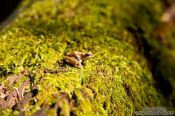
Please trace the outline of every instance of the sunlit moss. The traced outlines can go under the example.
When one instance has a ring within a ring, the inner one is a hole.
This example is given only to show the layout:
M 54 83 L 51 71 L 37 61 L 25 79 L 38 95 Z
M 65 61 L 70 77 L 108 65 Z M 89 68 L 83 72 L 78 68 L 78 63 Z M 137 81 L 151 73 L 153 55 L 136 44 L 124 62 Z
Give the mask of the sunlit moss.
M 34 80 L 38 87 L 38 95 L 32 99 L 37 99 L 37 103 L 33 105 L 29 102 L 24 108 L 24 110 L 27 115 L 31 115 L 41 108 L 41 104 L 47 104 L 50 106 L 54 103 L 58 102 L 54 95 L 59 95 L 60 91 L 67 93 L 71 100 L 75 101 L 71 109 L 71 114 L 82 115 L 106 115 L 110 114 L 115 115 L 132 115 L 135 111 L 140 110 L 144 107 L 154 107 L 163 105 L 164 101 L 161 94 L 158 93 L 154 87 L 154 81 L 151 74 L 144 57 L 138 53 L 135 39 L 132 33 L 125 29 L 128 27 L 135 28 L 135 25 L 142 25 L 144 32 L 149 34 L 154 28 L 156 24 L 155 23 L 161 12 L 161 6 L 159 2 L 150 0 L 146 2 L 137 0 L 100 0 L 63 0 L 36 0 L 31 6 L 21 13 L 17 19 L 8 27 L 0 33 L 0 67 L 1 69 L 0 76 L 5 77 L 11 73 L 17 74 L 20 70 L 25 69 L 34 73 L 35 73 Z M 95 56 L 87 61 L 86 60 L 82 69 L 79 69 L 66 65 L 63 60 L 66 54 L 76 50 L 80 50 L 86 52 L 92 52 Z M 46 74 L 42 72 L 46 69 L 55 70 L 59 70 L 60 67 L 64 67 L 67 71 L 56 74 Z M 69 105 L 64 99 L 60 101 L 62 105 L 61 113 L 67 115 L 69 112 Z M 12 110 L 5 110 L 0 113 L 9 115 Z M 51 115 L 56 113 L 56 111 L 52 109 L 46 113 L 52 114 Z M 4 78 L 0 81 L 2 82 Z

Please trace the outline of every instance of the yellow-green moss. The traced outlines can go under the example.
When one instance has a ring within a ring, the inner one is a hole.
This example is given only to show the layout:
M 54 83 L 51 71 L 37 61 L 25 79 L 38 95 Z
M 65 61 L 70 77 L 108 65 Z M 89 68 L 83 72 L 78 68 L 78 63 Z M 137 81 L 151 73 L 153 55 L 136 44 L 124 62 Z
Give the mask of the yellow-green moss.
M 144 107 L 150 107 L 163 106 L 164 101 L 162 95 L 157 92 L 153 85 L 154 83 L 151 73 L 148 68 L 145 58 L 137 52 L 137 46 L 134 46 L 135 42 L 134 36 L 129 32 L 127 31 L 126 27 L 130 27 L 134 28 L 135 24 L 143 26 L 143 28 L 149 35 L 156 25 L 155 23 L 161 12 L 161 4 L 157 1 L 147 0 L 149 1 L 129 0 L 77 0 L 36 0 L 31 6 L 24 11 L 20 13 L 18 18 L 8 27 L 0 33 L 0 75 L 1 77 L 0 82 L 3 82 L 6 76 L 10 74 L 18 74 L 23 68 L 34 73 L 35 73 L 34 80 L 38 87 L 39 91 L 37 95 L 34 99 L 38 99 L 35 105 L 27 104 L 24 109 L 25 113 L 29 116 L 41 108 L 41 105 L 47 103 L 49 106 L 58 101 L 53 95 L 57 95 L 61 92 L 64 92 L 68 94 L 71 100 L 75 100 L 72 110 L 72 114 L 81 115 L 101 115 L 132 115 L 135 111 L 140 110 Z M 94 57 L 86 61 L 82 69 L 78 69 L 64 64 L 63 60 L 66 53 L 70 52 L 77 50 L 94 53 Z M 68 71 L 56 74 L 46 74 L 42 73 L 44 69 L 55 70 L 59 70 L 59 67 L 65 67 Z M 62 113 L 65 114 L 69 113 L 69 104 L 63 100 L 61 101 L 62 107 Z M 0 111 L 2 115 L 7 115 L 11 113 L 15 114 L 19 112 L 8 109 Z M 57 112 L 51 110 L 46 112 L 51 115 Z

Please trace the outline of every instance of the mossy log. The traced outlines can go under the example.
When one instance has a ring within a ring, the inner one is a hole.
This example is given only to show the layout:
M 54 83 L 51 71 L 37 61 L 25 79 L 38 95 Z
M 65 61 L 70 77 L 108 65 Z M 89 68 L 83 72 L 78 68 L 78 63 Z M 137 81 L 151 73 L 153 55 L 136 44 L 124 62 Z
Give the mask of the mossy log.
M 174 90 L 174 77 L 175 61 L 175 56 L 174 47 L 175 43 L 172 32 L 158 31 L 162 29 L 161 17 L 164 11 L 163 5 L 161 1 L 151 0 L 144 1 L 138 0 L 34 0 L 24 0 L 19 7 L 20 10 L 14 20 L 0 32 L 0 78 L 1 86 L 0 93 L 5 95 L 0 96 L 0 115 L 16 115 L 20 114 L 31 115 L 74 115 L 91 116 L 98 115 L 102 116 L 111 115 L 133 115 L 137 111 L 141 111 L 145 107 L 153 107 L 164 106 L 168 108 L 173 108 Z M 69 65 L 64 61 L 65 55 L 74 51 L 91 52 L 94 56 L 84 62 L 82 68 L 77 68 Z M 159 39 L 160 32 L 167 35 L 166 42 Z M 8 78 L 15 78 L 15 80 L 11 80 Z M 14 102 L 7 101 L 7 98 Z M 167 29 L 172 29 L 168 25 Z M 13 94 L 16 98 L 12 97 Z

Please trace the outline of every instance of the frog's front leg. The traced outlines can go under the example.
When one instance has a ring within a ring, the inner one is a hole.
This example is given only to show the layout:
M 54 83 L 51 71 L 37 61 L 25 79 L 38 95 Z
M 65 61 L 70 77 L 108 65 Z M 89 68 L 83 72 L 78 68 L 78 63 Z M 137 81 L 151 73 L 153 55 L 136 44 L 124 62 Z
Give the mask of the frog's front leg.
M 69 64 L 78 68 L 81 68 L 82 67 L 82 63 L 81 65 L 82 61 L 81 59 L 76 59 L 78 58 L 66 56 L 65 59 L 65 61 Z

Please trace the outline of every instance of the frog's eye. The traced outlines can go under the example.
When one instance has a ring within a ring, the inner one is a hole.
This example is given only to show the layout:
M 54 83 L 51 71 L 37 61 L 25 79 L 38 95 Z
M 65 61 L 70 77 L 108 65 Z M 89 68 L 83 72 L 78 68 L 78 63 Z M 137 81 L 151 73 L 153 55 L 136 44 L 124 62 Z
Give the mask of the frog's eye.
M 91 57 L 94 56 L 90 53 L 86 53 L 84 57 Z

